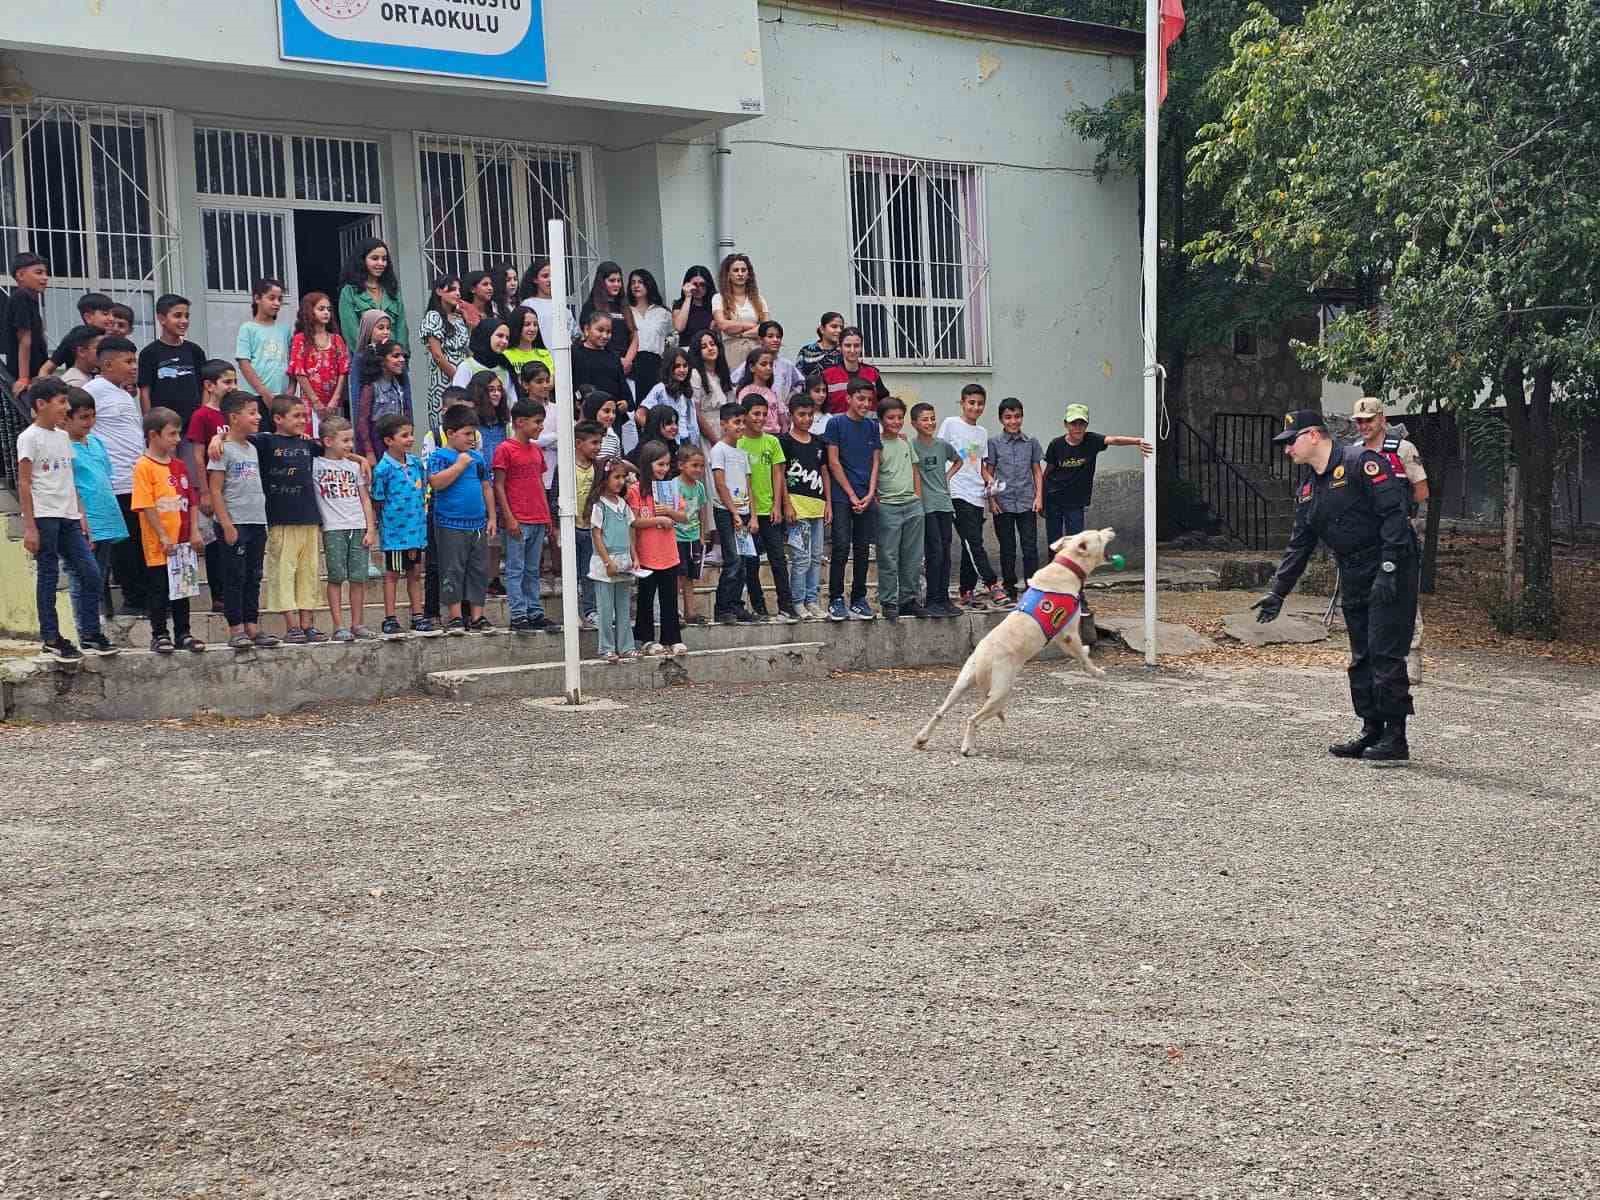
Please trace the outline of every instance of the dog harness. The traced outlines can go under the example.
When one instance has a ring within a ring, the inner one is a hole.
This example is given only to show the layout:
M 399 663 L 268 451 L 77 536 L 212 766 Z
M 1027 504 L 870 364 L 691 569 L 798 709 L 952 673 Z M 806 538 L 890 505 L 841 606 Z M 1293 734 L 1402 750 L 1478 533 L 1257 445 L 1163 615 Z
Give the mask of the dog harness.
M 1079 594 L 1046 591 L 1029 586 L 1019 601 L 1017 610 L 1032 618 L 1039 626 L 1047 641 L 1056 639 L 1079 614 L 1081 605 Z M 1053 559 L 1057 564 L 1068 568 L 1082 580 L 1086 578 L 1086 574 L 1076 562 L 1062 555 Z

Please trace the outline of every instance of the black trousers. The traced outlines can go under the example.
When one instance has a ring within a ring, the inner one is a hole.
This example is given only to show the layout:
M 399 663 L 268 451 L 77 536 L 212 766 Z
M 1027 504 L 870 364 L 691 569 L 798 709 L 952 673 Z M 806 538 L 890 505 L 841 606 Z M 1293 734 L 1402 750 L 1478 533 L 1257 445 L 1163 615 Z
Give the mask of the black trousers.
M 926 602 L 931 605 L 949 603 L 950 559 L 955 514 L 948 512 L 926 512 L 924 526 L 924 563 L 926 582 Z
M 726 615 L 731 615 L 739 609 L 743 592 L 745 561 L 738 553 L 736 528 L 733 516 L 728 510 L 713 506 L 712 512 L 723 560 L 715 593 L 714 610 L 715 617 L 720 620 Z
M 954 498 L 954 524 L 961 541 L 959 577 L 961 593 L 965 594 L 974 590 L 980 580 L 986 586 L 992 586 L 998 579 L 987 553 L 983 535 L 985 508 Z
M 1365 721 L 1397 720 L 1414 713 L 1405 661 L 1416 625 L 1419 577 L 1413 562 L 1400 562 L 1397 571 L 1398 597 L 1393 603 L 1372 604 L 1370 595 L 1380 558 L 1374 555 L 1358 562 L 1339 562 L 1341 602 L 1351 648 L 1351 660 L 1348 670 L 1351 699 L 1355 713 Z
M 169 600 L 168 567 L 164 564 L 145 568 L 147 612 L 153 638 L 165 637 L 168 633 L 168 616 L 170 611 L 172 626 L 172 637 L 175 642 L 181 643 L 190 636 L 190 602 L 188 598 Z
M 876 542 L 878 510 L 876 502 L 859 514 L 855 513 L 847 499 L 840 494 L 834 498 L 829 573 L 829 596 L 830 602 L 844 597 L 846 562 L 853 560 L 849 603 L 866 600 L 870 548 Z
M 211 597 L 211 603 L 214 611 L 224 602 L 219 590 L 219 582 L 223 577 L 224 571 L 223 562 L 225 546 L 219 528 L 216 538 L 210 543 L 206 545 L 203 554 L 205 564 L 206 580 Z
M 669 569 L 653 569 L 651 574 L 638 581 L 634 635 L 637 642 L 641 645 L 658 640 L 655 636 L 655 604 L 659 600 L 661 619 L 661 636 L 659 640 L 669 648 L 683 641 L 678 604 L 678 590 L 677 585 L 681 570 L 680 564 Z
M 787 562 L 785 529 L 782 523 L 760 517 L 760 530 L 754 537 L 760 555 L 744 559 L 745 584 L 752 610 L 759 615 L 768 615 L 759 574 L 760 557 L 765 557 L 773 575 L 778 610 L 786 613 L 794 607 Z
M 147 608 L 147 570 L 144 563 L 141 533 L 141 519 L 131 508 L 131 493 L 118 494 L 116 498 L 129 532 L 129 537 L 113 545 L 112 564 L 117 584 L 122 588 L 122 610 L 143 610 Z M 162 591 L 164 596 L 166 587 L 163 567 Z
M 1039 561 L 1037 530 L 1037 514 L 1031 511 L 1023 512 L 1001 512 L 994 515 L 994 522 L 1001 558 L 1001 576 L 1009 590 L 1014 594 L 1019 592 L 1016 573 L 1017 563 L 1017 544 L 1020 543 L 1022 571 L 1021 582 L 1023 586 L 1038 569 Z
M 212 585 L 212 597 L 223 604 L 227 622 L 232 627 L 258 623 L 260 595 L 268 530 L 266 525 L 245 524 L 236 526 L 237 540 L 232 546 L 227 545 L 220 535 L 214 545 L 221 548 L 219 573 Z
M 435 621 L 439 621 L 441 614 L 440 581 L 436 531 L 431 508 L 427 520 L 427 535 L 424 568 L 424 611 L 421 615 Z M 579 576 L 587 573 L 587 562 L 579 562 Z M 419 615 L 412 613 L 413 620 Z

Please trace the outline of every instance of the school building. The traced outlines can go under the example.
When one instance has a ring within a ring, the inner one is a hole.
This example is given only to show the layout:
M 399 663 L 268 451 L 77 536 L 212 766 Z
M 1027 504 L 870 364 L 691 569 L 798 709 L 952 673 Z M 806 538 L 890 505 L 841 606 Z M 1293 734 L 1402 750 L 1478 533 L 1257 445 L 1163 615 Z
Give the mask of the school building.
M 415 330 L 434 273 L 513 261 L 522 268 L 544 250 L 549 216 L 570 222 L 569 280 L 581 288 L 602 258 L 653 270 L 670 302 L 688 266 L 748 252 L 791 352 L 811 337 L 818 313 L 836 308 L 865 328 L 868 353 L 897 393 L 953 413 L 961 384 L 977 379 L 990 390 L 989 426 L 999 397 L 1016 394 L 1027 403 L 1027 429 L 1044 441 L 1059 433 L 1066 403 L 1086 402 L 1100 431 L 1136 434 L 1141 426 L 1140 258 L 1136 182 L 1093 179 L 1094 148 L 1071 133 L 1065 115 L 1132 85 L 1141 36 L 1129 31 L 942 0 L 609 0 L 585 5 L 519 0 L 102 0 L 38 6 L 0 28 L 0 247 L 43 253 L 54 272 L 46 320 L 53 340 L 75 323 L 74 296 L 93 287 L 127 301 L 141 317 L 136 339 L 153 336 L 153 298 L 177 290 L 194 301 L 193 340 L 229 358 L 255 276 L 283 277 L 291 297 L 311 289 L 334 293 L 351 244 L 375 232 L 393 247 Z M 1117 449 L 1103 459 L 1091 520 L 1117 522 L 1128 550 L 1138 546 L 1137 454 Z

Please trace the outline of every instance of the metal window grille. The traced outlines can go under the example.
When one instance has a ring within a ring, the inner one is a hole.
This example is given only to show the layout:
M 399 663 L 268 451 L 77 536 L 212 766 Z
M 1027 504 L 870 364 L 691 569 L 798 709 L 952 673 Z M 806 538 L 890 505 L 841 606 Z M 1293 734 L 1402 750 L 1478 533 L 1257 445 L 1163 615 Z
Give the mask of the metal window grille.
M 213 293 L 249 293 L 256 279 L 265 278 L 287 279 L 290 275 L 287 258 L 289 213 L 273 210 L 201 209 L 203 239 L 206 249 L 206 289 Z
M 377 143 L 369 140 L 199 127 L 195 128 L 195 155 L 198 193 L 208 196 L 380 208 L 383 203 L 379 148 Z
M 889 156 L 851 154 L 847 162 L 851 244 L 850 265 L 856 322 L 862 329 L 865 355 L 873 360 L 919 365 L 981 365 L 988 362 L 986 329 L 989 267 L 983 173 L 975 166 Z
M 154 337 L 154 301 L 159 294 L 178 286 L 180 233 L 173 207 L 168 115 L 163 110 L 40 99 L 24 105 L 0 106 L 0 252 L 6 261 L 22 250 L 40 254 L 50 265 L 54 285 L 46 294 L 46 328 L 56 337 L 78 323 L 75 300 L 85 290 L 100 290 L 134 309 L 136 338 Z
M 429 137 L 418 138 L 417 151 L 424 273 L 428 282 L 442 274 L 462 275 L 473 269 L 513 262 L 523 271 L 534 257 L 548 255 L 547 220 L 559 217 L 569 223 L 568 280 L 574 293 L 586 286 L 599 259 L 594 236 L 592 166 L 587 149 L 495 140 Z

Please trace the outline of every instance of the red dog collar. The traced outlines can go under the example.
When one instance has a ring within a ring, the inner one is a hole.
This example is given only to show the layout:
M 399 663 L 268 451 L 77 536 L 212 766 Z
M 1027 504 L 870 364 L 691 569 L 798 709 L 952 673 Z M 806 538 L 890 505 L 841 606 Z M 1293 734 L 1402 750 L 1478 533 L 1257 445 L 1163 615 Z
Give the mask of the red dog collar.
M 1087 574 L 1079 564 L 1064 555 L 1059 555 L 1053 561 L 1057 564 L 1062 565 L 1070 569 L 1073 573 L 1077 575 L 1081 582 L 1086 582 Z

